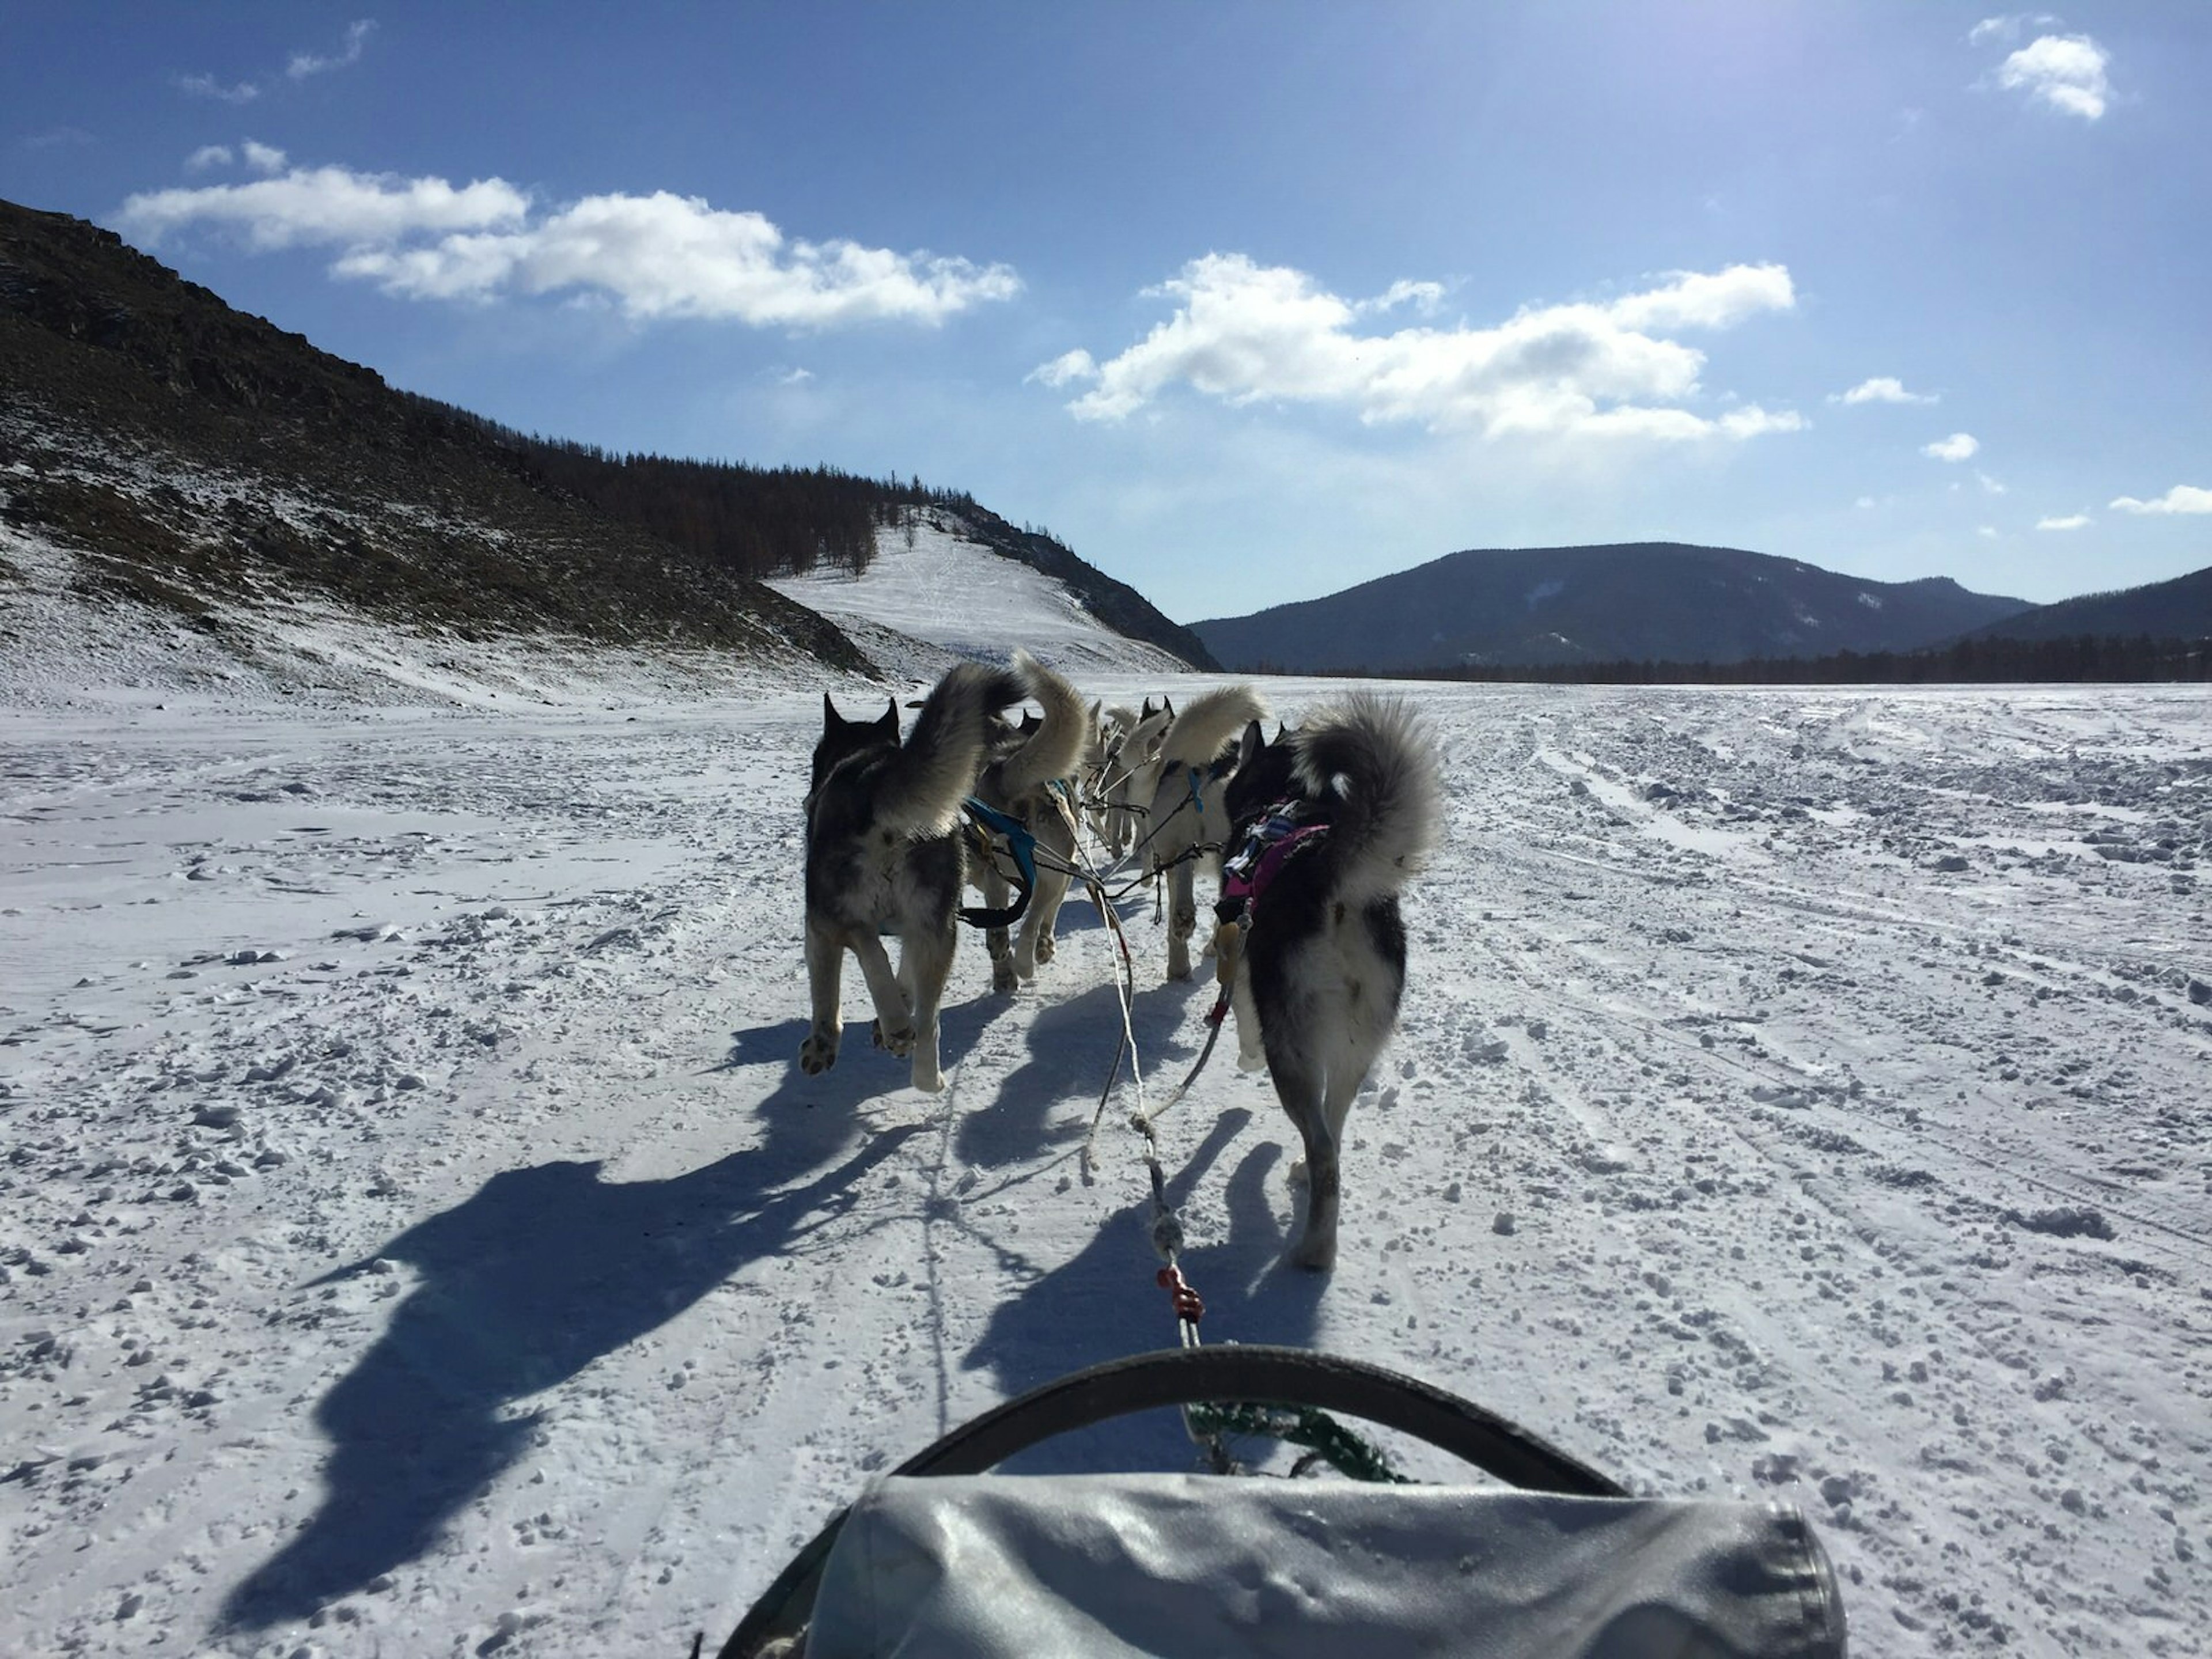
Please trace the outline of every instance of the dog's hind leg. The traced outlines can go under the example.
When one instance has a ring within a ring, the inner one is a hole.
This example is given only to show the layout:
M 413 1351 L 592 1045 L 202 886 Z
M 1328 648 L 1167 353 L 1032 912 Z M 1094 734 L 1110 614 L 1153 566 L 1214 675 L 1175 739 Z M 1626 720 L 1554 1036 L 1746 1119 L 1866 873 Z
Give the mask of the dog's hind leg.
M 811 1007 L 811 1028 L 799 1053 L 802 1070 L 809 1075 L 819 1075 L 836 1063 L 842 1034 L 841 988 L 844 942 L 838 933 L 810 920 L 805 930 L 805 954 L 809 975 Z
M 992 987 L 994 992 L 1012 992 L 1018 984 L 1014 946 L 1009 927 L 1000 925 L 985 928 L 986 948 L 992 964 Z M 995 910 L 1006 908 L 1012 896 L 1011 885 L 994 865 L 987 864 L 981 873 L 980 884 L 986 908 Z
M 1196 928 L 1194 860 L 1186 859 L 1168 872 L 1169 913 L 1169 951 L 1167 975 L 1170 980 L 1188 980 L 1193 973 L 1189 941 Z
M 1039 963 L 1051 962 L 1055 952 L 1054 925 L 1070 886 L 1070 878 L 1058 871 L 1041 870 L 1033 891 L 1030 906 L 1021 927 L 1013 961 L 1014 969 L 1022 979 L 1033 979 Z
M 1340 1181 L 1338 1138 L 1333 1126 L 1341 1124 L 1340 1114 L 1333 1120 L 1324 1098 L 1323 1079 L 1306 1054 L 1294 1050 L 1289 1042 L 1276 1038 L 1267 1042 L 1269 1069 L 1279 1100 L 1301 1134 L 1304 1149 L 1305 1218 L 1303 1231 L 1288 1256 L 1297 1266 L 1322 1272 L 1333 1267 L 1335 1257 Z
M 957 927 L 948 921 L 942 933 L 912 936 L 902 942 L 899 976 L 911 995 L 914 1025 L 911 1086 L 924 1092 L 937 1093 L 944 1088 L 939 1052 L 939 1011 L 957 950 Z
M 890 1051 L 894 1056 L 903 1057 L 910 1052 L 915 1030 L 908 998 L 879 938 L 872 933 L 854 941 L 854 949 L 876 1010 L 873 1034 L 875 1044 Z
M 1238 965 L 1232 981 L 1232 1003 L 1239 1048 L 1237 1064 L 1239 1071 L 1257 1072 L 1267 1066 L 1256 1004 L 1251 987 L 1249 966 Z

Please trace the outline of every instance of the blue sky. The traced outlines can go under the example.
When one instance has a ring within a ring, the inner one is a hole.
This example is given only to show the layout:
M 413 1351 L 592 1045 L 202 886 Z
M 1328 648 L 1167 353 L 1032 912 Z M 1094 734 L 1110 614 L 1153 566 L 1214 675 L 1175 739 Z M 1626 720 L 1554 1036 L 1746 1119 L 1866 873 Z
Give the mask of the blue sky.
M 2212 11 L 2199 0 L 2017 14 L 1948 3 L 1307 3 L 137 6 L 0 7 L 0 197 L 105 223 L 221 295 L 401 385 L 526 429 L 626 449 L 919 476 L 1048 529 L 1186 622 L 1329 592 L 1462 548 L 1670 538 L 1750 548 L 1886 580 L 1936 574 L 2039 601 L 2168 578 L 2212 563 Z

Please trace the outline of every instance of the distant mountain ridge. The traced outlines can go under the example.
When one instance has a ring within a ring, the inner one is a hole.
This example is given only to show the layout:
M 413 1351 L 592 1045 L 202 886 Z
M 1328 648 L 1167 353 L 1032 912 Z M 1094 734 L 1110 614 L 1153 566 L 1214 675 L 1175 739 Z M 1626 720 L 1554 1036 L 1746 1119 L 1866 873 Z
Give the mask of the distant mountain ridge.
M 1978 636 L 2036 641 L 2060 640 L 2081 635 L 2194 639 L 2212 638 L 2212 565 L 2168 580 L 2134 588 L 2085 595 L 2032 610 L 1975 630 Z
M 1319 599 L 1272 607 L 1248 616 L 1195 622 L 1192 629 L 1227 668 L 1242 671 L 1397 672 L 1474 665 L 1651 660 L 1729 662 L 1853 651 L 1907 650 L 1940 642 L 2034 608 L 2025 600 L 1972 592 L 1943 576 L 1893 584 L 1848 577 L 1799 561 L 1739 550 L 1662 542 L 1577 547 L 1465 550 Z

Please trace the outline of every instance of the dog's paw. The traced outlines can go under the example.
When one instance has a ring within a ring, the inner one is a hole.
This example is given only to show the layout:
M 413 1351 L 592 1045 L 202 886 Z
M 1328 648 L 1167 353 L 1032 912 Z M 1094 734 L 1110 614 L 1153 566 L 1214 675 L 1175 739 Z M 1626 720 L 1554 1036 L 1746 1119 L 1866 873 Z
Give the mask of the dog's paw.
M 1316 1241 L 1310 1237 L 1301 1241 L 1287 1257 L 1292 1265 L 1309 1271 L 1327 1272 L 1334 1268 L 1336 1255 L 1336 1246 L 1334 1237 Z
M 1051 962 L 1054 957 L 1056 948 L 1055 939 L 1050 935 L 1040 935 L 1036 943 L 1035 951 L 1036 960 L 1040 963 Z
M 872 1023 L 872 1035 L 875 1046 L 885 1049 L 895 1057 L 905 1057 L 913 1052 L 916 1033 L 911 1024 L 896 1027 L 886 1033 L 879 1019 Z
M 1237 1061 L 1237 1066 L 1241 1072 L 1250 1073 L 1265 1072 L 1267 1067 L 1267 1062 L 1264 1050 L 1256 1049 L 1249 1052 L 1240 1050 Z
M 799 1052 L 799 1062 L 803 1071 L 809 1076 L 820 1075 L 835 1065 L 840 1042 L 836 1035 L 815 1032 L 803 1041 Z
M 1018 975 L 1014 963 L 1011 958 L 994 962 L 992 985 L 994 992 L 1008 993 L 1016 990 L 1018 981 Z
M 934 1062 L 925 1062 L 918 1059 L 911 1075 L 911 1086 L 919 1091 L 933 1094 L 942 1092 L 945 1085 L 945 1079 Z
M 1306 1162 L 1303 1158 L 1293 1160 L 1289 1167 L 1286 1177 L 1288 1183 L 1293 1187 L 1304 1186 L 1309 1182 L 1309 1172 Z

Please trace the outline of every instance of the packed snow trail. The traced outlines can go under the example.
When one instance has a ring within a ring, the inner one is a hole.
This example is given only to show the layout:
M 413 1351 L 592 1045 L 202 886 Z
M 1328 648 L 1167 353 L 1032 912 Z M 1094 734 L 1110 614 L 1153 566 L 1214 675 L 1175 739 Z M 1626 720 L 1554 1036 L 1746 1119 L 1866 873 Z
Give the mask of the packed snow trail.
M 14 1654 L 676 1651 L 724 1632 L 793 1549 L 870 1476 L 991 1403 L 1091 1361 L 1173 1344 L 1172 1311 L 1153 1282 L 1141 1141 L 1109 1111 L 1095 1183 L 1077 1157 L 1120 1032 L 1107 933 L 1079 897 L 1035 988 L 995 997 L 980 945 L 963 945 L 945 1015 L 945 1094 L 905 1091 L 902 1064 L 854 1042 L 824 1078 L 800 1075 L 799 801 L 819 689 L 697 706 L 495 714 L 211 708 L 0 714 L 0 1650 Z M 2212 706 L 2199 689 L 1626 690 L 1415 687 L 1440 736 L 1450 817 L 1443 852 L 1406 898 L 1413 961 L 1402 1031 L 1349 1120 L 1341 1265 L 1326 1279 L 1285 1269 L 1291 1133 L 1265 1083 L 1217 1059 L 1160 1132 L 1209 1340 L 1288 1341 L 1374 1359 L 1477 1399 L 1644 1490 L 1793 1495 L 1820 1526 L 1868 1652 L 2198 1653 L 2212 1625 L 2212 936 L 2201 878 L 2212 829 Z M 1140 968 L 1133 1018 L 1153 1097 L 1196 1056 L 1211 986 L 1162 983 L 1158 930 L 1141 894 L 1122 907 Z M 1032 1455 L 1032 1467 L 1188 1466 L 1180 1425 L 1166 1413 Z M 1339 688 L 1278 681 L 1267 691 L 1286 716 Z M 1078 678 L 1093 696 L 1198 687 Z

